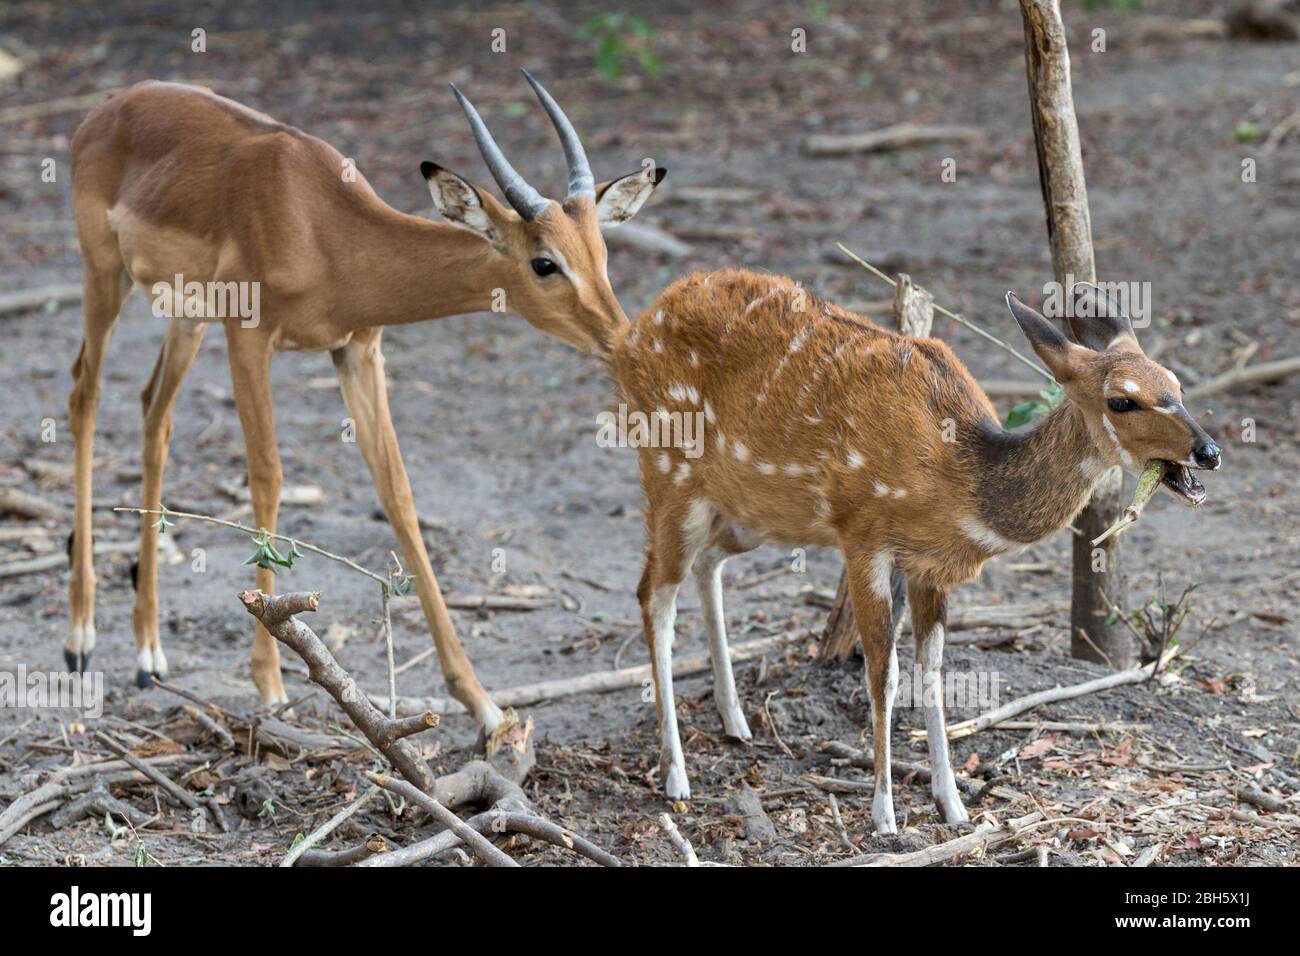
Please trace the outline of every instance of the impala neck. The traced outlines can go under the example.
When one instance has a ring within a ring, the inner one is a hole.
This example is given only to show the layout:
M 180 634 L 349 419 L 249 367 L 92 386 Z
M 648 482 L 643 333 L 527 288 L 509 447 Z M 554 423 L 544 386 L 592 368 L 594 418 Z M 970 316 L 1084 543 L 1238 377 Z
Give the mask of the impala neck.
M 505 286 L 503 268 L 507 261 L 485 240 L 465 229 L 412 216 L 386 207 L 367 210 L 347 239 L 350 298 L 347 321 L 356 328 L 405 324 L 448 316 L 491 310 L 494 290 Z
M 1067 399 L 1029 432 L 1009 433 L 990 419 L 979 424 L 968 440 L 977 467 L 976 498 L 981 521 L 1000 535 L 1012 541 L 1029 544 L 1063 529 L 1086 503 L 1107 466 L 1096 453 L 1083 416 L 1077 406 Z

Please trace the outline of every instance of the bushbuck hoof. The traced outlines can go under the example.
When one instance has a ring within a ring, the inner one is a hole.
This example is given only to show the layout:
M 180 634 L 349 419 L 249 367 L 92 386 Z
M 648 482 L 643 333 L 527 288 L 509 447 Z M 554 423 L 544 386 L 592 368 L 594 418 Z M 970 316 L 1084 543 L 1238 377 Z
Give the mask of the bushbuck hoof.
M 679 763 L 673 763 L 667 766 L 667 771 L 663 774 L 665 795 L 672 801 L 690 800 L 690 789 L 685 767 Z
M 63 653 L 67 672 L 72 673 L 85 673 L 89 668 L 89 664 L 91 655 L 90 652 L 79 653 L 64 649 Z
M 144 670 L 138 670 L 136 674 L 136 686 L 140 689 L 151 689 L 153 686 L 153 677 L 155 676 L 153 672 Z M 160 679 L 162 675 L 158 675 Z

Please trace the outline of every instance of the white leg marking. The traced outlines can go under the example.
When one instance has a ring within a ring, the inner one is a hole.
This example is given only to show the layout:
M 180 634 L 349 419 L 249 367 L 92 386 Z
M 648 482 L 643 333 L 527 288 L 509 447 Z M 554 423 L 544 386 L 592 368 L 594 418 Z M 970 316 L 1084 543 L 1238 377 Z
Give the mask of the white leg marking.
M 891 575 L 893 561 L 890 552 L 883 551 L 874 556 L 871 563 L 872 573 L 872 579 L 871 584 L 874 591 L 881 597 L 888 601 L 892 600 Z
M 896 649 L 891 641 L 887 668 L 883 706 L 883 726 L 877 722 L 875 701 L 871 701 L 873 736 L 883 736 L 885 766 L 875 774 L 876 787 L 872 808 L 872 817 L 878 833 L 889 834 L 897 832 L 892 800 L 892 776 L 889 768 L 891 759 L 890 732 L 892 725 L 892 709 L 898 686 L 898 663 Z M 869 680 L 864 680 L 867 686 L 868 700 L 872 698 Z
M 677 723 L 672 672 L 672 648 L 676 610 L 675 601 L 679 585 L 669 585 L 656 590 L 651 597 L 649 612 L 653 633 L 654 651 L 653 665 L 659 696 L 659 709 L 661 717 L 661 747 L 660 770 L 666 795 L 673 800 L 689 800 L 690 792 Z
M 68 635 L 63 647 L 69 652 L 75 654 L 88 654 L 93 650 L 96 642 L 96 631 L 94 623 L 88 623 L 82 624 L 69 624 Z
M 722 599 L 721 571 L 727 556 L 718 549 L 710 548 L 703 553 L 697 561 L 695 576 L 708 640 L 714 681 L 714 698 L 727 736 L 748 742 L 752 737 L 736 691 L 733 671 L 727 647 L 726 627 Z
M 941 669 L 945 634 L 943 625 L 936 624 L 924 646 L 917 663 L 921 670 L 922 701 L 932 773 L 931 788 L 936 803 L 948 824 L 958 824 L 970 822 L 956 786 L 946 733 Z

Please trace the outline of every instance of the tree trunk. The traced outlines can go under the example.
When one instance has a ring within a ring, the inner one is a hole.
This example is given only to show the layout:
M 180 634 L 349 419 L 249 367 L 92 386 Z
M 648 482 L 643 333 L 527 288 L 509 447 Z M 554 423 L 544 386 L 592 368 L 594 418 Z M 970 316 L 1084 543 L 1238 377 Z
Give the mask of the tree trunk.
M 1065 290 L 1075 281 L 1096 281 L 1090 221 L 1077 122 L 1072 97 L 1068 49 L 1058 0 L 1020 0 L 1025 35 L 1029 96 L 1054 274 Z M 1089 503 L 1074 522 L 1071 627 L 1071 648 L 1073 657 L 1103 662 L 1122 669 L 1137 664 L 1137 649 L 1131 634 L 1118 621 L 1111 621 L 1111 607 L 1123 607 L 1124 589 L 1119 536 L 1112 536 L 1094 549 L 1089 543 L 1115 521 L 1123 508 L 1122 475 L 1114 468 L 1102 480 Z
M 892 313 L 894 325 L 903 334 L 919 337 L 930 337 L 933 320 L 933 296 L 923 288 L 914 286 L 908 274 L 901 273 L 897 275 Z M 825 637 L 820 650 L 820 658 L 848 659 L 851 655 L 858 636 L 852 605 L 849 598 L 846 574 L 842 571 L 835 602 L 828 616 Z M 903 615 L 906 590 L 904 576 L 895 569 L 891 574 L 891 586 L 893 597 L 893 619 L 896 639 L 904 623 Z

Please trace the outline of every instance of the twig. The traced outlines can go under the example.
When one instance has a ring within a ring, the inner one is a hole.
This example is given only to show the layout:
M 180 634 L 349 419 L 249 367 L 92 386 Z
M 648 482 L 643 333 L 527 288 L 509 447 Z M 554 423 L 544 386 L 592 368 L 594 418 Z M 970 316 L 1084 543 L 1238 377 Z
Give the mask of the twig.
M 367 772 L 366 776 L 372 783 L 404 798 L 427 812 L 438 822 L 453 832 L 485 863 L 490 866 L 516 867 L 520 865 L 436 800 L 407 782 L 382 774 Z
M 1190 389 L 1184 394 L 1184 401 L 1197 400 L 1244 385 L 1277 380 L 1300 372 L 1300 355 L 1292 357 L 1231 370 Z
M 900 854 L 866 854 L 833 863 L 833 867 L 863 866 L 898 867 L 929 866 L 977 851 L 983 851 L 1017 839 L 1036 826 L 1045 822 L 1052 823 L 1057 821 L 1044 819 L 1044 814 L 1036 811 L 1027 815 L 1009 820 L 1005 824 L 981 823 L 973 832 L 922 850 Z
M 187 808 L 193 810 L 203 808 L 207 810 L 222 832 L 228 832 L 228 825 L 218 804 L 213 799 L 201 800 L 182 788 L 168 777 L 146 763 L 104 732 L 96 732 L 96 739 L 113 751 L 128 764 L 165 790 Z
M 1019 698 L 971 720 L 959 722 L 948 727 L 948 739 L 956 739 L 981 731 L 1006 719 L 1021 714 L 1042 704 L 1072 699 L 1099 691 L 1119 686 L 1144 682 L 1152 670 L 1162 670 L 1181 650 L 1175 646 L 1158 660 L 1149 664 L 1120 671 L 1076 685 L 1052 688 Z
M 905 122 L 890 127 L 853 134 L 814 134 L 805 138 L 801 147 L 803 154 L 812 157 L 836 157 L 864 153 L 874 153 L 946 141 L 966 142 L 983 140 L 987 137 L 983 130 L 968 126 L 940 125 L 930 126 Z
M 937 304 L 933 305 L 934 310 L 968 328 L 1010 354 L 1050 382 L 1055 383 L 1055 378 L 1045 369 L 1025 356 L 1009 345 L 963 317 Z M 850 250 L 841 243 L 837 243 L 838 248 L 860 265 L 893 287 L 897 282 Z
M 669 815 L 665 813 L 660 816 L 661 827 L 674 847 L 683 858 L 687 867 L 700 867 L 700 862 L 691 844 L 680 832 Z
M 521 706 L 584 693 L 603 693 L 630 687 L 640 687 L 651 675 L 651 665 L 647 664 L 617 670 L 597 672 L 573 677 L 535 683 L 494 692 L 492 698 L 500 706 Z M 729 655 L 734 663 L 747 660 L 810 637 L 809 631 L 797 631 L 758 639 L 729 646 Z M 450 698 L 398 698 L 397 713 L 430 711 L 447 713 L 465 709 L 460 703 Z M 673 675 L 680 677 L 709 670 L 711 664 L 708 654 L 678 656 L 673 663 Z M 371 695 L 371 700 L 379 707 L 388 708 L 388 702 L 383 696 Z
M 375 795 L 380 792 L 380 788 L 373 785 L 370 789 L 311 833 L 300 843 L 290 849 L 279 867 L 291 867 L 308 851 L 354 814 Z
M 314 849 L 305 851 L 296 862 L 298 868 L 316 867 L 336 867 L 353 865 L 377 855 L 387 853 L 389 849 L 387 842 L 381 834 L 372 832 L 361 844 L 347 849 L 334 851 Z

